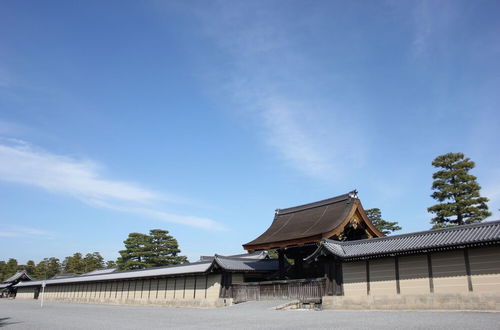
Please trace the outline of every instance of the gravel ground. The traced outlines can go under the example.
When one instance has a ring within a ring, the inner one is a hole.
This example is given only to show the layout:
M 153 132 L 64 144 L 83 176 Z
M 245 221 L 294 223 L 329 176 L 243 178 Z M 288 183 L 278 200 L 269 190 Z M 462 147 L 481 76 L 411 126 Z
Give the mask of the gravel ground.
M 304 328 L 325 329 L 337 328 L 342 329 L 451 329 L 455 330 L 486 329 L 500 329 L 500 313 L 462 312 L 422 312 L 410 311 L 406 312 L 356 311 L 275 310 L 272 308 L 285 302 L 250 302 L 223 308 L 208 309 L 168 308 L 163 307 L 98 305 L 46 302 L 41 309 L 38 301 L 28 301 L 0 299 L 0 327 L 16 329 L 162 329 L 170 328 L 179 329 L 257 329 L 300 329 Z

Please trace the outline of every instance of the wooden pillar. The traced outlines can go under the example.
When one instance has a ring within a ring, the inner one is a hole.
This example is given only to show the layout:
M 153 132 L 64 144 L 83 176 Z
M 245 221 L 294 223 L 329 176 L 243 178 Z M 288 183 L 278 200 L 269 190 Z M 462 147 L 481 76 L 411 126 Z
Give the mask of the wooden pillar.
M 396 289 L 398 296 L 401 292 L 400 285 L 400 281 L 399 264 L 399 257 L 397 256 L 395 256 L 395 273 L 396 285 Z
M 333 257 L 330 256 L 325 259 L 324 266 L 324 270 L 326 281 L 325 295 L 331 296 L 335 294 L 334 289 L 334 275 L 335 275 L 334 271 L 335 264 L 334 266 L 334 261 Z
M 297 278 L 301 278 L 303 273 L 303 258 L 299 255 L 294 258 L 294 262 L 295 276 Z
M 221 283 L 221 287 L 220 298 L 230 298 L 232 294 L 231 290 L 232 280 L 232 273 L 227 272 L 223 272 L 222 274 Z
M 432 257 L 431 253 L 428 253 L 427 256 L 428 273 L 429 283 L 430 293 L 434 293 L 433 273 L 432 264 Z
M 326 284 L 325 293 L 328 295 L 335 295 L 339 296 L 343 295 L 343 282 L 342 265 L 341 260 L 334 257 L 329 257 L 325 263 L 325 270 Z
M 281 279 L 285 279 L 285 258 L 284 251 L 281 247 L 279 250 L 278 248 L 279 266 L 279 278 Z
M 335 257 L 334 264 L 334 279 L 335 277 L 334 285 L 335 285 L 334 289 L 334 293 L 335 295 L 340 296 L 344 295 L 343 288 L 343 277 L 342 262 L 336 258 Z
M 469 253 L 468 248 L 465 248 L 464 251 L 464 260 L 466 269 L 468 288 L 469 292 L 473 292 L 473 288 L 471 276 L 471 270 L 469 257 Z
M 370 295 L 370 269 L 369 260 L 366 260 L 366 275 L 367 291 L 367 295 Z

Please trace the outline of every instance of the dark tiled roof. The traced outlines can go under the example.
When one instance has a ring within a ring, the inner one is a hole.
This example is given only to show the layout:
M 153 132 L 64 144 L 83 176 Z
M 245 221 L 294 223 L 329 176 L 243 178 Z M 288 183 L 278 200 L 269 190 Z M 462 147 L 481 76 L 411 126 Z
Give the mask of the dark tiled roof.
M 211 272 L 216 267 L 229 271 L 258 272 L 274 271 L 278 270 L 278 263 L 276 259 L 254 259 L 227 257 L 215 255 L 212 260 L 170 266 L 145 269 L 139 270 L 104 273 L 76 275 L 77 276 L 45 280 L 48 285 L 53 284 L 75 283 L 82 282 L 110 281 L 119 280 L 148 278 L 166 276 L 182 276 L 192 274 L 205 274 Z M 27 282 L 21 282 L 16 285 L 17 287 L 32 286 L 37 286 L 41 285 L 43 281 L 31 281 Z
M 349 213 L 354 206 L 355 192 L 351 192 L 336 197 L 308 204 L 284 209 L 278 209 L 271 225 L 264 233 L 254 240 L 243 245 L 245 249 L 250 249 L 254 246 L 311 237 L 326 233 L 338 227 Z
M 215 263 L 225 270 L 230 271 L 255 272 L 262 272 L 277 271 L 279 268 L 279 263 L 278 259 L 265 259 L 255 260 L 243 258 L 230 258 L 217 255 L 215 257 Z
M 225 257 L 232 258 L 239 258 L 257 260 L 265 259 L 269 258 L 268 253 L 265 251 L 254 251 L 256 252 L 241 254 L 227 256 Z M 198 261 L 211 261 L 216 257 L 214 256 L 200 256 L 200 260 Z
M 321 254 L 332 254 L 344 259 L 351 259 L 373 257 L 377 257 L 394 254 L 403 254 L 427 250 L 427 251 L 445 249 L 461 246 L 470 246 L 494 243 L 500 243 L 500 221 L 491 221 L 481 223 L 412 233 L 376 238 L 353 241 L 342 242 L 326 239 L 322 240 L 317 250 L 305 260 L 311 259 Z
M 91 275 L 106 274 L 113 273 L 119 270 L 118 269 L 117 267 L 110 267 L 112 268 L 108 268 L 98 269 L 81 275 Z
M 2 282 L 5 283 L 12 283 L 21 280 L 27 281 L 31 281 L 32 279 L 26 272 L 26 271 L 22 270 L 24 271 L 19 271 L 15 273 L 15 274 L 4 281 Z

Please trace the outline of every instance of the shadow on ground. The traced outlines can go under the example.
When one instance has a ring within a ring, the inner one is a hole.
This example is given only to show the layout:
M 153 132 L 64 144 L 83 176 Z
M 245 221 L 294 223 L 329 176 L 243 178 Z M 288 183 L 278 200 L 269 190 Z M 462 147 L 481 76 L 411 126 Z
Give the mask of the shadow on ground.
M 8 317 L 3 317 L 5 318 L 0 318 L 0 327 L 4 327 L 10 325 L 19 323 L 21 322 L 14 322 L 8 321 L 12 318 Z

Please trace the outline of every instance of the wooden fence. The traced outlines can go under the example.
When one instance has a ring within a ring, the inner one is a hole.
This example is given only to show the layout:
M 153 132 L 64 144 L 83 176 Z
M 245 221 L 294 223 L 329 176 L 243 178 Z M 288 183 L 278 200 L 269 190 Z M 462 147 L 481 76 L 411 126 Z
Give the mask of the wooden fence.
M 305 280 L 292 280 L 272 281 L 237 284 L 232 284 L 232 297 L 236 303 L 248 301 L 265 300 L 299 299 L 302 302 L 321 301 L 321 297 L 325 294 L 326 281 L 324 277 L 319 279 Z

